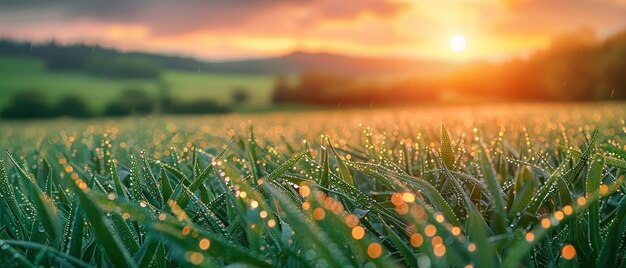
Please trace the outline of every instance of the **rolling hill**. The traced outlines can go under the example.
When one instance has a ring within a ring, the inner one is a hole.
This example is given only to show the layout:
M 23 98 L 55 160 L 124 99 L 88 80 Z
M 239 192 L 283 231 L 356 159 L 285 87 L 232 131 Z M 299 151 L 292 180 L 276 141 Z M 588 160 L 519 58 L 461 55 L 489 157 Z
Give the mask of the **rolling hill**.
M 298 51 L 281 56 L 252 59 L 221 61 L 207 61 L 186 57 L 136 52 L 124 52 L 114 49 L 82 44 L 66 45 L 60 45 L 53 42 L 49 43 L 41 43 L 17 42 L 9 40 L 0 40 L 0 55 L 41 58 L 47 61 L 60 59 L 65 65 L 75 69 L 79 69 L 92 58 L 97 57 L 122 58 L 135 58 L 139 57 L 156 62 L 170 70 L 217 73 L 254 74 L 260 75 L 295 74 L 305 71 L 325 71 L 333 73 L 348 75 L 389 75 L 430 73 L 449 69 L 451 64 L 439 61 L 411 59 L 383 58 L 352 57 L 338 54 L 326 53 L 313 53 Z

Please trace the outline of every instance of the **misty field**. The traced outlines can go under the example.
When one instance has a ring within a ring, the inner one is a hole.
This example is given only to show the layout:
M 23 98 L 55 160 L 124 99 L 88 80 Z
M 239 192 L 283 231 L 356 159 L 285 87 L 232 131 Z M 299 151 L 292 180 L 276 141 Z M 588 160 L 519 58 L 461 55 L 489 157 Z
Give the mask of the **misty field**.
M 169 92 L 174 93 L 178 99 L 186 101 L 195 100 L 201 95 L 220 103 L 231 103 L 230 94 L 233 89 L 242 89 L 250 94 L 249 104 L 259 106 L 267 105 L 271 101 L 273 79 L 270 75 L 260 75 L 210 73 L 170 70 L 164 71 L 160 78 L 141 79 L 137 78 L 119 79 L 103 76 L 92 75 L 73 70 L 53 71 L 47 70 L 45 61 L 34 58 L 5 56 L 0 54 L 0 110 L 8 106 L 15 94 L 26 91 L 41 93 L 50 104 L 55 104 L 65 96 L 74 95 L 83 99 L 88 107 L 98 113 L 102 112 L 106 105 L 127 89 L 136 89 L 145 92 L 152 97 L 158 96 L 161 88 L 165 87 Z
M 0 267 L 79 267 L 104 266 L 127 267 L 221 266 L 248 267 L 521 267 L 626 267 L 626 205 L 624 175 L 626 168 L 626 103 L 609 102 L 592 104 L 517 104 L 466 107 L 462 106 L 348 110 L 188 117 L 137 117 L 110 119 L 0 122 L 0 145 L 8 151 L 1 154 L 0 170 Z

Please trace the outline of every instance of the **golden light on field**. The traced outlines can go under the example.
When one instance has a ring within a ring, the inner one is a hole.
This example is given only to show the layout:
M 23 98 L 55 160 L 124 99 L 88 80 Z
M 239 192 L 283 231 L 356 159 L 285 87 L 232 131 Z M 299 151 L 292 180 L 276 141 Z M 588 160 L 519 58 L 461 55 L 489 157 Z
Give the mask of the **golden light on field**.
M 365 234 L 365 232 L 364 228 L 360 226 L 357 226 L 352 229 L 352 235 L 354 239 L 359 240 L 363 238 Z
M 534 239 L 534 234 L 531 232 L 527 232 L 525 236 L 525 238 L 528 242 L 532 242 Z
M 376 243 L 372 243 L 368 246 L 367 250 L 369 257 L 375 259 L 381 256 L 382 254 L 382 248 L 380 244 Z
M 346 224 L 347 226 L 352 228 L 353 227 L 357 226 L 359 222 L 359 219 L 356 215 L 352 214 L 348 214 L 350 215 L 346 216 L 346 220 L 345 218 Z
M 440 257 L 444 256 L 446 252 L 446 248 L 445 245 L 441 244 L 437 244 L 433 249 L 434 254 L 438 257 Z
M 422 235 L 418 233 L 414 233 L 416 234 L 411 235 L 410 240 L 411 245 L 416 248 L 421 246 L 422 245 L 424 240 Z
M 0 126 L 0 145 L 27 144 L 15 154 L 26 169 L 37 170 L 40 156 L 64 157 L 54 169 L 62 179 L 70 175 L 81 188 L 90 189 L 82 179 L 92 166 L 79 162 L 87 158 L 108 164 L 117 188 L 97 201 L 103 212 L 117 213 L 123 220 L 146 221 L 139 212 L 151 213 L 162 201 L 150 197 L 152 187 L 149 183 L 133 184 L 147 190 L 139 192 L 131 185 L 119 184 L 115 168 L 119 167 L 134 176 L 136 161 L 141 160 L 142 173 L 129 179 L 151 182 L 150 164 L 161 165 L 160 183 L 182 185 L 184 171 L 215 169 L 217 174 L 226 172 L 233 179 L 225 186 L 218 177 L 215 184 L 205 183 L 197 198 L 190 193 L 187 207 L 171 198 L 165 201 L 168 212 L 157 214 L 152 224 L 172 226 L 171 233 L 190 241 L 178 259 L 165 254 L 158 261 L 171 263 L 183 260 L 195 265 L 211 264 L 213 257 L 236 262 L 238 256 L 223 255 L 220 249 L 231 244 L 238 247 L 240 238 L 205 238 L 212 226 L 194 223 L 200 219 L 194 205 L 201 205 L 202 192 L 209 190 L 214 201 L 220 192 L 225 192 L 222 203 L 210 202 L 220 208 L 207 220 L 226 218 L 237 213 L 242 214 L 240 227 L 249 228 L 261 244 L 249 247 L 262 253 L 248 258 L 262 265 L 263 259 L 254 256 L 278 256 L 282 244 L 322 261 L 325 256 L 357 256 L 346 260 L 356 266 L 409 266 L 414 262 L 422 266 L 446 264 L 468 267 L 474 265 L 459 256 L 480 254 L 487 243 L 499 237 L 488 231 L 483 238 L 472 235 L 472 217 L 478 217 L 491 229 L 494 223 L 488 215 L 466 209 L 457 215 L 440 211 L 439 206 L 463 209 L 456 198 L 471 195 L 472 187 L 458 187 L 448 195 L 442 191 L 442 198 L 432 199 L 432 194 L 439 190 L 436 186 L 414 189 L 407 173 L 412 170 L 415 177 L 439 171 L 435 162 L 428 158 L 439 149 L 452 147 L 456 162 L 471 167 L 491 166 L 492 157 L 480 155 L 483 146 L 477 142 L 511 144 L 504 147 L 496 146 L 489 153 L 507 165 L 506 177 L 533 171 L 534 164 L 549 166 L 544 159 L 554 159 L 554 166 L 573 164 L 570 157 L 559 158 L 558 146 L 567 139 L 568 144 L 594 146 L 589 140 L 598 138 L 598 149 L 624 147 L 626 128 L 626 107 L 621 103 L 586 104 L 575 109 L 569 104 L 550 104 L 540 103 L 465 107 L 453 106 L 394 109 L 349 109 L 330 121 L 336 111 L 292 112 L 288 114 L 232 114 L 216 117 L 133 118 L 92 122 L 60 120 L 39 127 L 29 123 Z M 606 198 L 599 197 L 596 191 L 590 191 L 587 199 L 580 195 L 586 191 L 585 185 L 577 184 L 567 197 L 571 204 L 558 207 L 558 195 L 532 199 L 546 201 L 526 217 L 529 223 L 510 227 L 514 240 L 495 243 L 493 251 L 509 248 L 522 249 L 492 260 L 493 266 L 548 265 L 572 264 L 589 254 L 584 247 L 573 246 L 571 239 L 561 239 L 567 221 L 578 222 L 587 220 L 590 205 L 604 204 L 622 195 L 619 187 L 625 176 L 611 166 L 619 159 L 606 157 L 606 168 L 600 168 L 603 177 L 616 178 L 591 190 L 605 188 Z M 226 154 L 214 155 L 234 144 L 246 143 L 257 146 L 257 165 L 262 168 L 263 188 L 250 187 L 258 181 L 252 178 L 248 151 L 235 149 Z M 356 186 L 366 183 L 377 188 L 357 188 L 341 181 L 342 166 L 336 151 L 350 151 L 354 157 L 348 164 Z M 347 236 L 343 244 L 318 243 L 313 248 L 309 244 L 310 237 L 300 230 L 307 227 L 322 237 Z M 19 163 L 0 164 L 0 177 L 15 178 L 23 175 Z M 56 210 L 69 205 L 56 195 L 44 195 L 41 200 Z M 366 154 L 373 148 L 394 170 L 372 163 Z M 545 241 L 555 241 L 554 246 L 541 248 L 552 258 L 535 258 L 535 248 Z M 31 190 L 21 184 L 13 185 L 5 182 L 6 188 L 15 189 L 14 202 L 23 201 L 18 194 Z M 129 197 L 140 206 L 133 210 L 111 205 Z M 110 143 L 99 140 L 113 125 L 122 129 L 117 137 L 108 136 Z M 295 144 L 304 138 L 309 141 L 301 152 L 289 152 L 288 144 Z M 238 129 L 234 140 L 223 140 L 225 129 Z M 405 182 L 414 192 L 398 189 L 392 192 L 383 187 L 389 185 L 404 186 Z M 601 216 L 620 212 L 613 206 L 601 206 Z M 84 224 L 85 239 L 99 232 L 88 224 Z M 272 233 L 284 234 L 286 242 L 273 243 Z M 64 135 L 83 137 L 67 147 Z M 329 171 L 330 186 L 315 183 Z M 14 217 L 26 221 L 34 210 L 25 207 L 23 215 Z M 107 158 L 109 152 L 116 152 L 120 160 L 119 166 Z M 454 172 L 462 178 L 474 174 L 457 167 Z M 600 246 L 620 248 L 610 239 L 603 239 Z M 135 147 L 147 149 L 137 158 L 132 158 Z M 597 230 L 604 230 L 611 221 L 600 221 Z M 164 186 L 158 183 L 153 194 L 160 196 Z M 407 213 L 396 221 L 393 209 Z M 511 153 L 513 151 L 533 153 L 529 158 Z M 354 196 L 355 206 L 344 200 L 342 196 Z M 484 195 L 476 201 L 490 202 L 491 197 Z M 127 150 L 119 146 L 121 140 L 128 140 Z M 170 133 L 168 125 L 175 124 L 178 132 Z M 208 140 L 206 147 L 198 148 L 193 145 Z M 66 166 L 75 167 L 71 173 L 64 173 Z M 201 156 L 202 161 L 193 160 L 194 152 Z M 161 158 L 149 159 L 158 151 Z M 40 151 L 32 144 L 43 144 Z M 510 257 L 519 258 L 513 262 L 506 262 Z M 74 190 L 60 188 L 64 194 Z M 306 191 L 307 199 L 297 191 Z M 275 264 L 270 257 L 266 265 Z M 392 218 L 388 227 L 384 221 Z M 256 138 L 252 134 L 253 121 Z M 330 133 L 319 138 L 319 133 Z
M 435 235 L 437 231 L 436 227 L 434 225 L 430 224 L 425 227 L 425 229 L 424 233 L 429 237 L 431 237 Z
M 460 235 L 461 233 L 461 229 L 458 227 L 454 226 L 451 230 L 452 234 L 456 236 Z
M 313 216 L 315 219 L 320 221 L 324 219 L 326 215 L 325 210 L 323 208 L 319 208 L 319 207 L 313 210 Z
M 467 45 L 467 41 L 465 37 L 462 35 L 457 34 L 457 35 L 452 36 L 449 41 L 449 45 L 451 50 L 458 52 L 460 52 L 466 49 Z
M 402 196 L 403 201 L 407 202 L 408 203 L 414 202 L 415 200 L 415 196 L 413 194 L 409 193 L 404 193 Z
M 574 258 L 576 255 L 576 251 L 574 247 L 570 244 L 568 244 L 563 247 L 561 252 L 563 257 L 568 260 Z
M 609 187 L 605 184 L 601 184 L 599 188 L 599 191 L 600 195 L 604 196 L 608 193 L 609 189 Z
M 437 236 L 433 237 L 433 238 L 431 242 L 433 246 L 436 246 L 440 244 L 443 244 L 443 240 L 440 236 Z
M 210 240 L 205 238 L 203 239 L 199 242 L 199 245 L 200 249 L 205 250 L 209 248 L 210 246 Z
M 305 197 L 309 196 L 311 192 L 309 187 L 305 184 L 304 184 L 300 186 L 299 190 L 299 194 L 304 197 Z
M 568 205 L 567 204 L 564 208 L 563 206 L 563 211 L 565 215 L 568 215 L 572 214 L 573 210 L 572 206 Z
M 556 211 L 554 214 L 555 219 L 560 220 L 558 221 L 563 220 L 564 216 L 564 213 L 561 211 Z

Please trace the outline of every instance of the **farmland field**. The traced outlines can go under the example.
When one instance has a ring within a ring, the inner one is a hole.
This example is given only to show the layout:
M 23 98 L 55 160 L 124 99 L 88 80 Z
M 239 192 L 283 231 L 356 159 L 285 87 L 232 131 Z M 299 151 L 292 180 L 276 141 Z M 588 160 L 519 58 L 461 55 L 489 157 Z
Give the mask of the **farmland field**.
M 51 103 L 55 103 L 63 97 L 69 94 L 78 96 L 86 100 L 88 105 L 97 112 L 101 112 L 106 104 L 116 98 L 123 91 L 130 88 L 136 88 L 145 91 L 152 96 L 157 96 L 161 85 L 167 86 L 169 93 L 184 101 L 192 100 L 199 95 L 206 97 L 221 103 L 229 103 L 232 89 L 241 88 L 249 93 L 249 104 L 253 106 L 261 106 L 268 105 L 270 101 L 273 83 L 272 76 L 258 75 L 223 74 L 189 72 L 166 70 L 160 79 L 117 79 L 97 76 L 75 71 L 63 71 L 53 72 L 47 71 L 43 60 L 32 58 L 4 56 L 0 55 L 0 110 L 8 105 L 16 93 L 27 91 L 35 91 L 42 92 Z
M 626 267 L 626 205 L 624 175 L 626 168 L 626 103 L 617 102 L 587 104 L 517 104 L 478 106 L 431 106 L 389 109 L 371 109 L 185 117 L 134 117 L 117 119 L 0 122 L 0 146 L 7 149 L 0 167 L 0 263 L 2 267 L 62 266 L 67 267 L 109 266 L 126 267 L 216 266 L 333 267 L 448 267 Z

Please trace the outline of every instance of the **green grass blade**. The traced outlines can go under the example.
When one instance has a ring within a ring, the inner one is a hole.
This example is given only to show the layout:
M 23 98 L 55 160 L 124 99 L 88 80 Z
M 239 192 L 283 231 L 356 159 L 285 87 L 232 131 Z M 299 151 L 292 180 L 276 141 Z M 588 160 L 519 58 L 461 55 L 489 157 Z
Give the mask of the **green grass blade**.
M 138 264 L 138 268 L 148 268 L 153 262 L 158 249 L 160 247 L 161 243 L 159 240 L 150 236 L 144 243 L 137 253 L 134 257 L 135 262 Z
M 387 234 L 390 238 L 393 245 L 397 248 L 404 259 L 403 263 L 407 265 L 407 267 L 418 267 L 418 262 L 415 254 L 412 249 L 408 245 L 408 244 L 401 239 L 400 236 L 385 223 L 383 221 L 385 229 Z
M 355 185 L 354 180 L 350 171 L 344 160 L 340 157 L 335 148 L 331 143 L 329 139 L 325 140 L 327 141 L 328 148 L 330 148 L 334 155 L 337 162 L 337 164 L 339 168 L 339 174 L 341 178 L 349 184 L 353 186 Z
M 107 221 L 101 210 L 85 193 L 90 191 L 83 182 L 78 180 L 69 183 L 76 194 L 79 200 L 87 219 L 91 224 L 98 242 L 102 247 L 112 263 L 118 267 L 137 267 L 128 251 L 124 249 L 123 245 L 116 233 Z
M 267 177 L 268 180 L 273 181 L 277 179 L 289 169 L 295 165 L 296 163 L 309 154 L 309 153 L 310 152 L 305 150 L 293 156 L 288 160 L 286 161 L 275 170 L 270 173 Z
M 361 171 L 381 181 L 388 180 L 390 175 L 404 182 L 408 186 L 415 189 L 425 196 L 429 203 L 435 207 L 444 214 L 445 218 L 451 223 L 456 226 L 462 226 L 458 218 L 437 189 L 429 183 L 427 181 L 402 174 L 398 174 L 380 167 L 381 166 L 373 166 L 368 164 L 349 162 L 348 164 L 356 169 Z M 375 170 L 380 168 L 380 171 Z
M 0 262 L 1 260 L 10 258 L 11 261 L 16 261 L 19 266 L 22 267 L 36 268 L 37 266 L 30 261 L 23 253 L 17 250 L 10 245 L 4 240 L 0 240 Z
M 44 252 L 48 253 L 56 259 L 61 260 L 65 260 L 77 267 L 82 267 L 84 268 L 93 267 L 82 260 L 73 256 L 67 254 L 63 252 L 61 252 L 54 248 L 40 244 L 32 243 L 23 241 L 5 240 L 0 240 L 0 246 L 5 245 L 9 245 L 33 249 Z
M 455 170 L 455 155 L 449 135 L 449 134 L 447 130 L 443 124 L 441 126 L 441 156 L 446 167 L 450 170 Z
M 530 202 L 532 198 L 534 193 L 534 189 L 536 188 L 536 180 L 527 180 L 523 185 L 516 194 L 508 213 L 508 219 L 512 219 L 515 217 L 520 215 L 525 207 Z
M 620 148 L 614 145 L 610 144 L 603 144 L 599 146 L 602 149 L 615 155 L 619 159 L 626 160 L 626 150 Z
M 331 267 L 343 267 L 351 262 L 349 260 L 342 252 L 336 250 L 340 247 L 332 242 L 319 226 L 313 222 L 307 221 L 303 215 L 284 193 L 269 184 L 264 184 L 264 188 L 270 193 L 279 204 L 281 209 L 280 211 L 281 218 L 287 222 L 299 236 L 302 240 L 302 246 L 315 253 L 319 258 L 324 259 L 327 264 Z M 307 259 L 312 264 L 313 260 Z
M 148 162 L 146 154 L 144 152 L 141 156 L 142 160 L 142 165 L 143 175 L 147 188 L 148 192 L 150 193 L 149 198 L 152 202 L 152 204 L 158 208 L 162 208 L 164 203 L 161 192 L 156 179 L 152 170 Z
M 117 166 L 117 161 L 113 159 L 112 158 L 112 162 L 110 166 L 111 171 L 110 169 L 111 176 L 113 180 L 115 192 L 117 198 L 127 199 L 126 191 L 124 190 L 125 188 L 122 183 L 119 177 Z
M 481 221 L 483 221 L 482 216 L 476 211 L 471 211 L 469 214 L 469 221 L 470 239 L 476 245 L 476 249 L 472 256 L 473 261 L 476 265 L 476 267 L 496 267 L 495 257 L 496 253 L 493 249 L 488 243 L 487 239 L 488 239 L 487 230 L 485 225 L 481 224 Z
M 121 241 L 125 248 L 129 253 L 130 255 L 134 255 L 139 249 L 139 243 L 138 239 L 126 222 L 124 220 L 120 214 L 115 213 L 111 215 L 111 220 L 113 229 L 118 235 Z
M 186 227 L 180 226 L 175 226 L 171 224 L 163 223 L 155 223 L 152 227 L 155 233 L 172 243 L 181 250 L 186 253 L 189 252 L 197 252 L 223 258 L 230 262 L 237 262 L 246 263 L 254 267 L 270 267 L 269 262 L 260 256 L 249 253 L 247 250 L 233 245 L 231 243 L 209 233 L 203 231 L 193 226 L 186 226 L 190 229 L 190 233 L 193 232 L 199 234 L 195 237 L 189 235 L 185 235 L 180 231 Z M 203 251 L 199 246 L 201 240 L 205 238 L 209 240 L 209 248 Z
M 75 257 L 80 258 L 81 256 L 81 252 L 83 239 L 84 221 L 83 214 L 80 207 L 77 199 L 75 199 L 71 206 L 69 215 L 68 215 L 65 227 L 64 229 L 63 242 L 61 247 L 63 251 Z
M 480 161 L 480 166 L 481 172 L 487 185 L 489 191 L 494 205 L 494 231 L 498 234 L 505 233 L 508 229 L 508 221 L 506 215 L 505 203 L 501 186 L 499 180 L 496 175 L 496 173 L 491 163 L 491 160 L 487 153 L 486 149 L 484 147 L 481 142 L 479 155 Z
M 596 156 L 593 161 L 587 175 L 586 188 L 586 193 L 589 204 L 588 213 L 588 226 L 589 242 L 596 256 L 600 250 L 601 241 L 600 230 L 599 190 L 605 164 L 604 158 L 600 156 Z
M 23 178 L 32 189 L 36 191 L 37 195 L 38 194 L 43 192 L 39 186 L 33 178 L 27 174 L 25 170 L 19 165 L 8 150 L 6 150 L 6 153 L 10 160 L 13 164 L 17 170 L 19 175 Z
M 193 181 L 188 188 L 191 193 L 193 193 L 198 190 L 205 181 L 215 170 L 214 166 L 210 163 Z M 182 181 L 176 188 L 173 193 L 179 193 L 175 198 L 176 203 L 181 207 L 185 207 L 189 200 L 189 193 L 184 190 L 185 185 Z M 214 160 L 221 158 L 230 147 L 226 147 L 222 152 L 215 157 Z
M 322 154 L 321 161 L 322 170 L 321 168 L 321 174 L 319 177 L 320 182 L 319 182 L 322 187 L 324 187 L 328 188 L 329 186 L 329 178 L 330 174 L 329 167 L 329 156 L 327 148 L 324 146 L 322 146 L 321 151 L 321 156 Z
M 131 187 L 130 196 L 131 196 L 133 200 L 138 201 L 146 200 L 146 199 L 143 194 L 141 181 L 138 164 L 137 161 L 135 154 L 131 155 L 131 168 L 129 180 L 130 180 L 130 189 Z
M 22 212 L 18 204 L 15 194 L 11 185 L 9 182 L 8 178 L 4 164 L 4 161 L 0 157 L 0 195 L 9 208 L 9 211 L 12 217 L 13 222 L 15 222 L 17 228 L 16 232 L 19 237 L 24 238 L 25 234 L 24 227 L 22 221 Z
M 59 243 L 58 236 L 60 229 L 59 223 L 57 217 L 56 206 L 52 202 L 49 196 L 48 196 L 42 191 L 34 180 L 19 166 L 7 149 L 7 155 L 17 169 L 19 174 L 24 178 L 27 183 L 28 190 L 30 194 L 30 200 L 34 203 L 36 211 L 42 224 L 44 227 L 50 240 Z
M 165 170 L 166 169 L 161 166 L 160 177 L 161 193 L 162 191 L 163 197 L 162 195 L 163 200 L 169 200 L 173 192 L 173 189 L 170 183 L 170 180 Z
M 41 193 L 37 196 L 36 193 L 32 193 L 35 197 L 34 203 L 37 211 L 38 216 L 42 223 L 50 240 L 54 242 L 55 244 L 59 242 L 59 236 L 61 228 L 59 224 L 59 220 L 56 206 L 54 204 L 50 198 L 45 193 Z
M 623 238 L 626 232 L 626 198 L 622 197 L 616 212 L 615 218 L 610 225 L 600 253 L 597 259 L 597 267 L 613 267 L 617 265 L 617 257 L 620 243 L 620 238 Z M 623 264 L 623 258 L 622 261 Z

